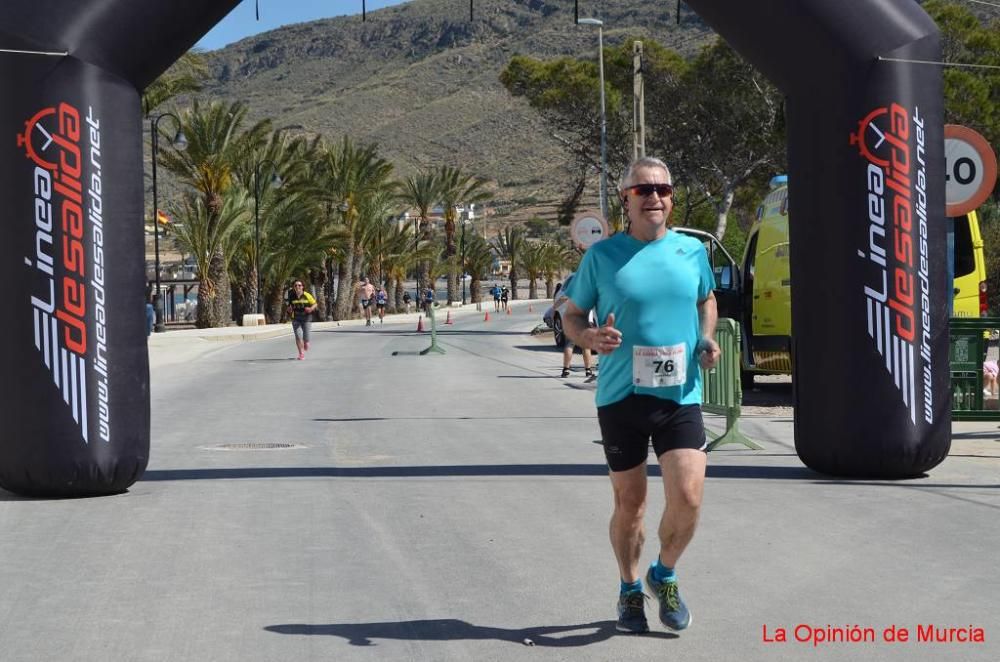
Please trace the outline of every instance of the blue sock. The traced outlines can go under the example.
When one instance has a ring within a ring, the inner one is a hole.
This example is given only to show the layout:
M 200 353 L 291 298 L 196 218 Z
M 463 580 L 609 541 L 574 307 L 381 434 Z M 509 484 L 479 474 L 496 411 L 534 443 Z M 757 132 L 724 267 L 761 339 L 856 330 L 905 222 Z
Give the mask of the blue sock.
M 641 579 L 631 582 L 626 582 L 623 580 L 620 581 L 620 593 L 623 594 L 637 592 L 642 592 L 642 583 Z
M 656 561 L 651 564 L 652 573 L 655 580 L 661 582 L 672 582 L 676 581 L 676 575 L 674 569 L 664 566 L 658 556 Z

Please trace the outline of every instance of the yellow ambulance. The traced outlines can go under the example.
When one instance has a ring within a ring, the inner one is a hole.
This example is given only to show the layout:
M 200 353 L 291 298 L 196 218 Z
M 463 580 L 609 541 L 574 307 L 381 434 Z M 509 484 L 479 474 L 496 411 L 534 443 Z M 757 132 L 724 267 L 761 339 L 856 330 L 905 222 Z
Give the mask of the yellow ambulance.
M 742 363 L 742 380 L 744 389 L 751 388 L 755 374 L 791 374 L 791 284 L 789 262 L 788 205 L 787 175 L 780 175 L 771 179 L 771 189 L 758 209 L 757 218 L 748 235 L 741 267 L 740 293 L 741 297 Z M 954 298 L 953 315 L 959 317 L 977 317 L 987 315 L 987 288 L 984 250 L 977 213 L 973 211 L 966 215 L 954 218 Z

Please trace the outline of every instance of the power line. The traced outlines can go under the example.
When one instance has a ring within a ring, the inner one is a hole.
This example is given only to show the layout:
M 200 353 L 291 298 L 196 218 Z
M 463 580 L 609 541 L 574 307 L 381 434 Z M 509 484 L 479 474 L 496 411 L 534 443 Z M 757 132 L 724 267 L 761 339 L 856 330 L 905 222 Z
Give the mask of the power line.
M 913 59 L 893 58 L 878 56 L 877 59 L 881 61 L 918 64 L 935 65 L 945 67 L 975 68 L 980 69 L 993 69 L 1000 70 L 1000 66 L 996 65 L 991 65 L 964 63 L 953 63 L 937 61 L 917 60 Z

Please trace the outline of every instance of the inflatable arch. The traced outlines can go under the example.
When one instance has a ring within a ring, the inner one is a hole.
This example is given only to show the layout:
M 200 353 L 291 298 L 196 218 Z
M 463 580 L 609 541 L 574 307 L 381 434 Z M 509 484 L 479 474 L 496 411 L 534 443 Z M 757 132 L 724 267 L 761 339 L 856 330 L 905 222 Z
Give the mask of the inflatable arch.
M 900 60 L 940 60 L 939 32 L 914 0 L 743 0 L 688 0 L 688 5 L 777 84 L 787 97 L 792 248 L 796 452 L 808 467 L 837 476 L 894 478 L 918 475 L 942 461 L 951 445 L 945 247 L 942 83 L 939 68 Z M 0 401 L 0 487 L 25 495 L 78 496 L 122 492 L 144 473 L 149 453 L 149 376 L 143 316 L 142 139 L 140 92 L 239 2 L 235 0 L 4 0 L 0 5 L 0 184 L 3 193 L 0 297 L 7 309 L 0 331 L 0 357 L 9 385 Z

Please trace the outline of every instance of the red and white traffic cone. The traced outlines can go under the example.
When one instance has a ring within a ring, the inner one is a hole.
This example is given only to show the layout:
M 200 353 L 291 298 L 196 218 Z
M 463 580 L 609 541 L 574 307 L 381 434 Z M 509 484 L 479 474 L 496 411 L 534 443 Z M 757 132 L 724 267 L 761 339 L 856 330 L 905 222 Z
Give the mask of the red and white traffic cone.
M 450 311 L 451 310 L 447 311 L 447 315 L 445 323 L 447 325 L 449 325 L 453 324 Z
M 417 332 L 422 332 L 424 331 L 423 322 L 423 316 L 422 316 L 418 318 Z
M 488 322 L 490 318 L 489 313 L 487 310 L 484 316 L 484 322 Z

